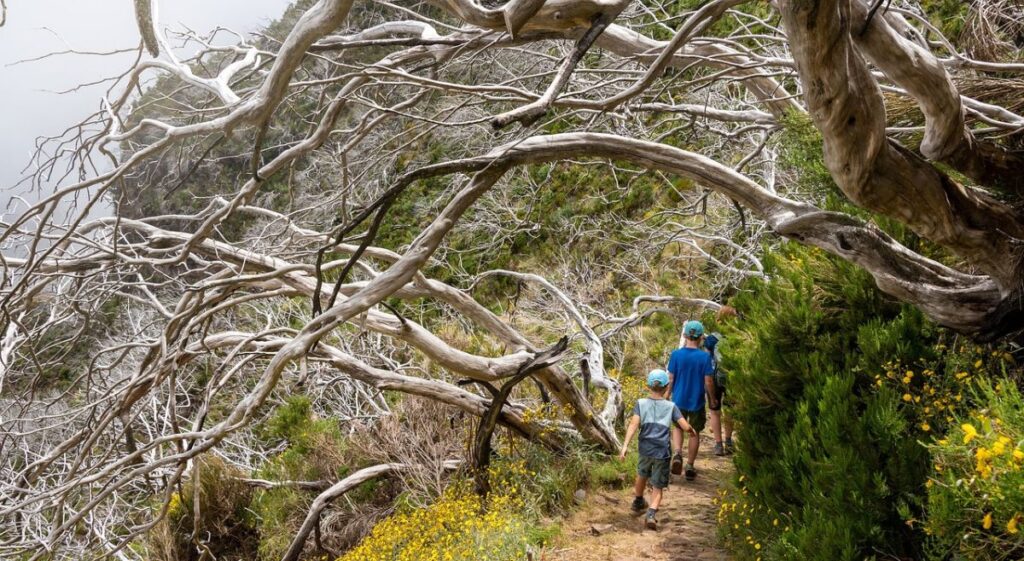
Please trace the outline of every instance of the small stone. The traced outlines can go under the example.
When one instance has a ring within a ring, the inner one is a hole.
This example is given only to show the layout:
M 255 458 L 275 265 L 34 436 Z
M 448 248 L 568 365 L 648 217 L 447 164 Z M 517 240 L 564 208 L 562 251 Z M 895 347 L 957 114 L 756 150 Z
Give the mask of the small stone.
M 586 491 L 583 489 L 577 489 L 574 493 L 574 498 L 576 503 L 580 504 L 584 502 L 586 498 Z
M 590 531 L 592 535 L 598 536 L 603 535 L 610 532 L 614 530 L 614 524 L 595 524 L 590 526 Z

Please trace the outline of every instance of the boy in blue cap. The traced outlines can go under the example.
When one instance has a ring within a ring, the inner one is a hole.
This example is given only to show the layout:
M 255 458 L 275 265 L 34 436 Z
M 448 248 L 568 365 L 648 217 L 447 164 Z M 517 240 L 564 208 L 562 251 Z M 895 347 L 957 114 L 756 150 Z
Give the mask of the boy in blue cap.
M 706 413 L 705 409 L 706 395 L 712 409 L 718 408 L 714 377 L 714 367 L 711 355 L 703 349 L 704 328 L 700 321 L 690 320 L 684 324 L 680 347 L 671 354 L 668 366 L 670 377 L 670 392 L 672 400 L 687 421 L 694 429 L 687 446 L 687 461 L 685 467 L 685 478 L 689 481 L 695 480 L 697 473 L 694 465 L 699 448 L 699 438 L 697 434 L 706 426 Z M 672 460 L 672 471 L 677 474 L 682 471 L 682 441 Z
M 634 488 L 635 496 L 631 509 L 638 514 L 648 506 L 643 497 L 648 481 L 652 486 L 651 500 L 645 519 L 646 528 L 657 530 L 656 514 L 662 499 L 664 489 L 668 487 L 671 450 L 670 434 L 672 426 L 677 424 L 683 430 L 696 434 L 673 403 L 665 398 L 666 391 L 669 385 L 669 375 L 665 370 L 655 369 L 650 372 L 647 378 L 649 397 L 640 399 L 634 408 L 632 417 L 626 432 L 619 459 L 624 461 L 630 441 L 639 428 L 639 459 L 637 475 Z

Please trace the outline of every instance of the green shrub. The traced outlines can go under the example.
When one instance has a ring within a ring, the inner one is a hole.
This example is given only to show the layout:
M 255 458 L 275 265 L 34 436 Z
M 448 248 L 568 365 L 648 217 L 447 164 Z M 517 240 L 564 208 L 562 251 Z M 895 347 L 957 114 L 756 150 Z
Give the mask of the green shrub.
M 345 456 L 346 444 L 335 420 L 314 418 L 310 399 L 302 394 L 291 397 L 276 409 L 262 430 L 268 439 L 287 441 L 288 447 L 257 470 L 257 477 L 275 481 L 298 480 L 302 481 L 335 480 L 345 476 L 352 465 Z M 259 534 L 258 551 L 260 560 L 279 559 L 289 545 L 313 498 L 313 493 L 289 487 L 278 487 L 256 491 L 250 507 L 257 524 Z M 360 490 L 356 490 L 348 497 L 357 502 L 360 498 Z
M 917 558 L 923 537 L 919 528 L 904 523 L 908 517 L 919 517 L 928 462 L 927 450 L 916 441 L 920 431 L 903 405 L 901 391 L 876 385 L 875 375 L 894 358 L 913 365 L 935 359 L 934 345 L 939 333 L 915 309 L 892 301 L 876 289 L 871 278 L 864 271 L 812 249 L 790 243 L 764 261 L 772 282 L 752 281 L 733 303 L 746 315 L 742 323 L 725 333 L 729 344 L 724 366 L 731 372 L 730 393 L 741 438 L 735 460 L 739 479 L 737 488 L 722 500 L 719 517 L 723 534 L 740 559 L 863 559 L 877 553 Z
M 764 261 L 771 281 L 751 281 L 733 302 L 746 315 L 740 323 L 726 326 L 725 368 L 730 371 L 731 412 L 740 428 L 736 485 L 719 498 L 719 521 L 722 534 L 739 559 L 808 559 L 923 558 L 950 559 L 949 552 L 979 551 L 981 546 L 961 534 L 968 521 L 981 529 L 986 511 L 1005 526 L 1023 510 L 1020 481 L 1008 476 L 982 482 L 976 466 L 979 442 L 988 450 L 1004 436 L 1000 457 L 1006 470 L 1014 470 L 1012 447 L 1024 436 L 1017 394 L 988 392 L 985 380 L 1006 372 L 1013 359 L 1004 350 L 974 345 L 926 320 L 919 311 L 882 295 L 866 272 L 816 250 L 788 243 Z M 962 445 L 965 415 L 980 404 L 987 405 L 988 425 L 977 422 L 978 439 L 973 448 Z M 1008 549 L 993 532 L 973 536 L 995 548 Z M 936 463 L 944 468 L 945 487 L 928 478 Z M 1002 510 L 995 510 L 993 497 L 1006 496 Z M 1014 496 L 1003 485 L 1018 485 Z
M 616 458 L 608 457 L 596 462 L 590 470 L 590 483 L 594 486 L 601 487 L 622 488 L 633 483 L 637 468 L 639 456 L 634 444 L 624 461 L 620 461 Z

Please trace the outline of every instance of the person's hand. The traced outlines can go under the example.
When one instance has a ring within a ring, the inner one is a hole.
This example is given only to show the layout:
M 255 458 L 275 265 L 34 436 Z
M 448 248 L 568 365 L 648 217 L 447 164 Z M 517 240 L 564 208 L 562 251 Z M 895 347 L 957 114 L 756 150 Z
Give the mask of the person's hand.
M 627 452 L 625 449 L 622 449 L 618 457 L 619 461 L 625 461 Z
M 686 429 L 689 434 L 694 437 L 697 437 L 698 435 L 697 431 L 692 427 L 692 425 L 687 424 L 687 428 Z

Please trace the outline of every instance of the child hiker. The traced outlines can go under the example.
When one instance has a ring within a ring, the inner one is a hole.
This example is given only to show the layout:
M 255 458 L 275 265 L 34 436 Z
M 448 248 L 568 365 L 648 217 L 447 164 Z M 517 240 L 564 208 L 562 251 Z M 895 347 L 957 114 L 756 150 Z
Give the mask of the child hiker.
M 650 397 L 640 399 L 634 408 L 632 417 L 618 458 L 624 461 L 631 439 L 639 428 L 639 462 L 634 490 L 635 498 L 632 504 L 632 510 L 637 514 L 648 508 L 645 520 L 646 527 L 653 530 L 657 529 L 656 515 L 662 499 L 664 489 L 668 487 L 671 451 L 670 436 L 672 426 L 677 424 L 683 430 L 696 437 L 696 433 L 683 417 L 680 411 L 671 400 L 664 399 L 669 382 L 668 372 L 660 369 L 651 371 L 646 379 Z M 652 488 L 651 499 L 649 506 L 644 499 L 644 492 L 649 481 Z

